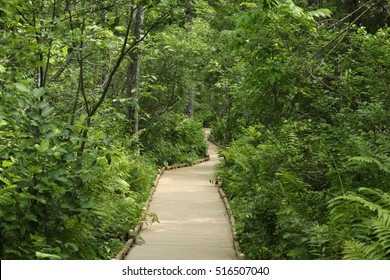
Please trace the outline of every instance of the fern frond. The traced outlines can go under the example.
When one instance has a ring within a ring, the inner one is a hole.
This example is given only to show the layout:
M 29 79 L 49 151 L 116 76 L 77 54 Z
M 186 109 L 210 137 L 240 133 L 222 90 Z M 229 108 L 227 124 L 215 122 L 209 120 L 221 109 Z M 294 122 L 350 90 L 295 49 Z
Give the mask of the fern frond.
M 282 171 L 275 174 L 278 179 L 282 185 L 287 191 L 291 193 L 302 192 L 307 192 L 307 188 L 306 187 L 308 186 L 302 179 L 297 176 L 292 172 L 285 171 L 281 170 Z
M 382 206 L 383 208 L 390 209 L 390 193 L 384 192 L 382 190 L 378 189 L 368 188 L 363 187 L 358 189 L 359 193 L 360 193 L 366 197 L 368 198 L 369 197 L 371 201 L 376 203 Z
M 337 229 L 346 232 L 346 229 L 354 240 L 345 241 L 343 254 L 345 259 L 388 259 L 390 255 L 390 201 L 389 194 L 378 189 L 360 188 L 358 193 L 350 192 L 345 195 L 333 198 L 329 203 L 329 207 L 331 207 L 331 219 Z
M 365 244 L 362 243 L 357 241 L 346 241 L 344 245 L 344 249 L 343 253 L 344 255 L 344 259 L 353 260 L 363 260 L 368 258 L 368 253 L 367 255 Z
M 372 244 L 368 245 L 358 241 L 346 241 L 344 245 L 344 249 L 343 253 L 344 255 L 344 259 L 351 260 L 372 260 L 381 259 L 385 258 L 383 254 L 377 253 L 378 249 L 376 244 Z
M 283 4 L 287 9 L 289 13 L 296 17 L 300 17 L 304 15 L 303 9 L 298 6 L 291 0 L 285 0 Z
M 390 250 L 390 212 L 388 211 L 387 211 L 381 214 L 383 215 L 377 219 L 373 222 L 374 234 L 375 232 L 377 239 L 378 237 L 378 243 L 382 246 L 384 251 L 385 251 L 387 256 L 389 256 Z
M 382 163 L 378 160 L 372 157 L 364 156 L 359 156 L 355 157 L 352 157 L 348 160 L 357 163 L 355 162 L 360 162 L 372 164 L 372 163 L 376 164 L 376 165 L 380 170 L 385 172 L 389 174 L 390 174 L 390 169 L 387 167 Z
M 345 195 L 336 197 L 330 200 L 329 205 L 329 206 L 333 208 L 330 212 L 334 211 L 333 212 L 337 210 L 336 208 L 343 204 L 343 201 L 348 201 L 354 203 L 358 206 L 366 208 L 373 212 L 377 212 L 378 213 L 384 211 L 383 207 L 380 205 L 376 203 L 372 202 L 357 194 L 353 192 L 349 192 Z
M 274 8 L 278 6 L 279 4 L 280 6 L 280 1 L 278 0 L 264 0 L 263 3 L 263 7 L 266 8 Z

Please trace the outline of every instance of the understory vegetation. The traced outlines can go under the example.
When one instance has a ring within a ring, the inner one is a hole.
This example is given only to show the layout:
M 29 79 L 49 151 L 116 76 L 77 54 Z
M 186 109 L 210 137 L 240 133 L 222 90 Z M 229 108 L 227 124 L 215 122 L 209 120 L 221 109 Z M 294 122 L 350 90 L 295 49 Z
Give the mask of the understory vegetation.
M 233 213 L 236 218 L 240 243 L 243 251 L 249 259 L 390 259 L 390 214 L 389 201 L 390 183 L 389 77 L 390 28 L 377 23 L 378 16 L 388 17 L 389 5 L 388 1 L 358 1 L 357 11 L 340 20 L 338 13 L 346 11 L 340 2 L 332 1 L 320 1 L 329 9 L 321 10 L 319 5 L 307 6 L 305 11 L 290 1 L 262 1 L 264 5 L 244 4 L 248 8 L 234 15 L 235 29 L 226 34 L 233 42 L 230 46 L 238 62 L 233 67 L 233 75 L 226 83 L 230 84 L 224 117 L 213 124 L 214 139 L 229 146 L 221 155 L 223 162 L 219 168 L 219 175 L 233 206 Z M 244 73 L 244 78 L 238 79 L 236 73 Z M 354 20 L 365 17 L 358 23 Z
M 0 5 L 0 259 L 113 259 L 126 241 L 128 231 L 145 218 L 144 203 L 160 166 L 193 161 L 206 155 L 206 148 L 202 126 L 212 126 L 212 139 L 225 146 L 217 172 L 232 206 L 241 248 L 248 259 L 390 259 L 390 47 L 390 4 L 388 0 L 258 0 L 254 1 L 164 0 L 61 1 L 53 0 L 32 1 L 4 0 Z
M 1 1 L 0 9 L 0 125 L 0 259 L 113 259 L 128 239 L 128 231 L 149 216 L 143 209 L 158 170 L 162 166 L 185 162 L 190 163 L 206 155 L 206 145 L 201 123 L 184 115 L 187 99 L 182 88 L 181 96 L 175 93 L 166 103 L 164 93 L 167 87 L 156 83 L 157 79 L 174 79 L 168 75 L 158 76 L 145 66 L 132 70 L 134 54 L 142 53 L 145 61 L 156 59 L 156 67 L 162 67 L 165 57 L 157 58 L 154 55 L 158 48 L 143 49 L 154 42 L 137 36 L 136 26 L 142 24 L 136 16 L 145 9 L 147 17 L 144 23 L 145 33 L 157 28 L 169 28 L 169 21 L 181 21 L 183 7 L 172 1 L 51 1 Z M 141 77 L 134 88 L 129 85 L 138 71 Z M 185 30 L 177 27 L 177 33 L 185 34 Z
M 0 194 L 1 228 L 1 257 L 8 259 L 102 259 L 113 258 L 119 252 L 127 238 L 127 232 L 145 218 L 143 208 L 158 169 L 162 166 L 182 162 L 190 162 L 205 155 L 205 146 L 201 124 L 175 113 L 153 125 L 157 125 L 164 121 L 164 134 L 157 136 L 159 132 L 151 129 L 149 133 L 159 139 L 166 147 L 159 150 L 146 137 L 140 141 L 139 148 L 134 147 L 135 139 L 121 139 L 111 132 L 117 128 L 105 128 L 106 134 L 89 127 L 89 139 L 83 138 L 79 131 L 85 127 L 80 119 L 73 125 L 65 125 L 54 112 L 54 107 L 36 97 L 37 89 L 31 92 L 26 88 L 18 91 L 18 83 L 12 92 L 5 89 L 2 96 L 1 127 L 1 190 Z M 83 153 L 80 155 L 80 143 L 86 143 Z M 187 143 L 182 139 L 193 139 Z M 149 152 L 143 153 L 147 146 Z

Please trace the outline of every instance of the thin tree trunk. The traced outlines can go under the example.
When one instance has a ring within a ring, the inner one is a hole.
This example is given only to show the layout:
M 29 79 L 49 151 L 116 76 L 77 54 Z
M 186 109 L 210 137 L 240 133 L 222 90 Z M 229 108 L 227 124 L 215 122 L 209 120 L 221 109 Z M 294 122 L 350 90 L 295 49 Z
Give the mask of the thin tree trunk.
M 42 44 L 43 44 L 42 30 L 43 26 L 40 26 L 40 30 L 37 30 L 38 22 L 40 20 L 39 17 L 37 10 L 34 10 L 33 15 L 33 20 L 32 20 L 34 28 L 36 29 L 35 32 L 35 40 L 37 45 L 40 46 L 39 50 L 36 53 L 36 59 L 39 61 L 43 61 L 43 54 L 41 48 Z M 40 64 L 38 67 L 37 65 L 36 80 L 36 87 L 39 88 L 43 87 L 43 83 L 44 77 L 43 79 L 44 70 L 43 68 Z M 37 8 L 39 10 L 43 8 L 40 6 Z M 32 4 L 37 5 L 37 2 Z
M 166 20 L 172 13 L 174 7 L 172 7 L 155 21 L 149 28 L 138 40 L 134 40 L 127 48 L 128 39 L 129 41 L 130 29 L 132 23 L 130 19 L 127 28 L 126 33 L 119 56 L 116 60 L 115 64 L 110 70 L 107 78 L 102 85 L 102 89 L 101 94 L 98 100 L 95 104 L 89 106 L 88 116 L 86 121 L 89 128 L 91 124 L 91 119 L 95 114 L 103 103 L 106 97 L 114 76 L 116 73 L 125 57 L 139 44 L 148 36 L 148 34 Z M 84 151 L 85 145 L 83 141 L 80 147 L 78 153 L 80 159 Z M 89 129 L 85 129 L 83 133 L 83 137 L 87 140 L 88 130 Z
M 140 69 L 140 63 L 141 57 L 137 50 L 129 52 L 130 61 L 128 66 L 127 97 L 131 99 L 131 103 L 128 109 L 127 116 L 130 124 L 128 128 L 128 132 L 137 133 L 139 129 L 139 122 L 138 101 L 138 97 Z M 144 8 L 142 5 L 138 5 L 134 14 L 133 22 L 132 35 L 137 42 L 141 37 L 141 32 L 143 24 L 144 18 Z
M 186 0 L 186 8 L 185 13 L 186 21 L 188 22 L 189 26 L 186 30 L 187 37 L 193 30 L 193 24 L 194 8 L 194 4 L 192 0 Z M 192 84 L 190 84 L 189 87 L 189 96 L 187 105 L 185 109 L 185 113 L 189 118 L 193 118 L 194 106 L 194 92 Z

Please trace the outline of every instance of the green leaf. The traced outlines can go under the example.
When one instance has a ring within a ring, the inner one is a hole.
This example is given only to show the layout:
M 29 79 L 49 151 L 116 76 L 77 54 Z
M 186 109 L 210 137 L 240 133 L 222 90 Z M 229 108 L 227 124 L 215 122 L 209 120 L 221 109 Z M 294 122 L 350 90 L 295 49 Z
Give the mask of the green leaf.
M 67 174 L 66 169 L 61 168 L 59 169 L 53 170 L 49 172 L 48 171 L 48 175 L 52 180 L 56 180 L 65 183 L 69 183 L 69 178 L 65 175 Z
M 331 17 L 332 13 L 329 9 L 317 9 L 319 10 L 311 11 L 307 12 L 308 16 L 314 18 L 327 18 Z
M 20 193 L 19 196 L 20 198 L 25 199 L 29 199 L 34 200 L 43 204 L 46 204 L 47 202 L 47 201 L 44 197 L 32 195 L 27 193 Z
M 20 83 L 16 83 L 15 85 L 17 89 L 23 92 L 30 93 L 30 90 L 24 85 Z
M 87 119 L 88 115 L 87 113 L 84 113 L 80 115 L 79 119 L 82 123 L 83 122 Z
M 2 164 L 3 167 L 8 167 L 13 165 L 14 163 L 10 161 L 3 161 Z
M 5 73 L 6 72 L 6 68 L 4 66 L 0 64 L 0 73 Z
M 25 100 L 20 98 L 19 100 L 18 98 L 18 104 L 20 108 L 24 109 L 26 107 L 26 103 Z
M 49 130 L 46 134 L 45 132 L 45 138 L 49 139 L 55 137 L 56 135 L 56 134 L 53 130 Z
M 268 77 L 268 82 L 272 85 L 275 83 L 276 79 L 276 77 L 272 75 Z
M 34 97 L 39 98 L 43 96 L 46 92 L 47 91 L 43 88 L 37 88 L 33 90 L 33 93 Z
M 50 104 L 48 102 L 43 101 L 39 102 L 38 107 L 38 108 L 42 110 L 48 107 L 50 107 Z
M 68 153 L 63 155 L 63 159 L 66 161 L 70 161 L 74 159 L 75 158 L 73 154 L 74 153 Z
M 12 186 L 12 183 L 7 179 L 3 177 L 0 177 L 0 181 L 1 181 L 7 185 L 5 186 Z
M 45 150 L 49 149 L 50 145 L 50 141 L 48 139 L 44 139 L 40 144 L 38 148 L 39 151 L 42 152 L 47 151 Z
M 4 126 L 8 124 L 5 120 L 0 119 L 0 126 Z
M 89 201 L 84 201 L 86 202 L 82 202 L 80 206 L 81 206 L 81 208 L 85 209 L 89 209 L 94 208 L 94 204 L 93 203 Z
M 51 114 L 51 113 L 54 109 L 54 108 L 50 106 L 46 106 L 42 111 L 41 114 L 44 118 L 45 117 Z
M 61 257 L 57 255 L 49 254 L 40 252 L 36 252 L 36 254 L 37 258 L 42 259 L 58 260 L 61 260 Z
M 31 213 L 29 213 L 25 215 L 25 219 L 29 221 L 33 221 L 38 222 L 38 219 L 36 215 Z
M 16 221 L 16 215 L 14 214 L 7 214 L 2 217 L 5 221 L 9 222 L 13 222 Z
M 74 207 L 75 206 L 70 204 L 66 202 L 64 204 L 63 202 L 60 206 L 64 209 L 67 209 L 72 211 L 76 211 L 76 208 Z
M 74 142 L 72 141 L 86 141 L 86 138 L 82 137 L 81 137 L 73 136 L 75 137 L 71 137 L 70 140 L 70 141 Z
M 4 188 L 0 188 L 0 205 L 11 204 L 15 201 L 11 198 L 11 196 L 12 190 L 16 188 L 16 185 L 10 185 Z

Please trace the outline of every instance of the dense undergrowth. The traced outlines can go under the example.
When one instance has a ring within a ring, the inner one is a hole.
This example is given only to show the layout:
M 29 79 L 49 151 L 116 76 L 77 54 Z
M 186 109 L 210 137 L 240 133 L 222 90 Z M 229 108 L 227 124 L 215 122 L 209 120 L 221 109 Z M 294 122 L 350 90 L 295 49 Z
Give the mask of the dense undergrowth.
M 336 155 L 357 147 L 332 146 L 329 141 L 314 136 L 309 127 L 299 122 L 286 122 L 277 129 L 270 131 L 262 127 L 251 127 L 243 131 L 241 136 L 222 153 L 223 162 L 219 168 L 219 175 L 233 208 L 233 213 L 237 220 L 238 233 L 242 249 L 249 259 L 387 259 L 389 251 L 389 183 L 390 172 L 375 158 L 346 156 L 343 163 Z M 359 178 L 364 171 L 364 180 Z
M 221 153 L 222 161 L 218 172 L 226 192 L 232 203 L 233 213 L 236 219 L 240 244 L 243 251 L 249 259 L 390 259 L 390 133 L 388 123 L 390 117 L 389 104 L 389 71 L 390 30 L 386 27 L 368 33 L 365 27 L 349 26 L 343 37 L 332 44 L 343 31 L 327 28 L 328 24 L 311 21 L 309 12 L 305 13 L 292 4 L 284 10 L 276 8 L 258 6 L 236 14 L 231 47 L 240 58 L 230 76 L 231 89 L 224 117 L 213 122 L 213 138 L 229 147 Z M 245 79 L 237 81 L 235 72 L 246 72 Z M 259 18 L 267 27 L 260 27 Z M 289 1 L 276 1 L 282 4 Z
M 206 156 L 206 143 L 204 140 L 204 134 L 201 123 L 192 119 L 186 118 L 182 115 L 175 113 L 171 113 L 157 119 L 151 126 L 147 128 L 146 132 L 141 134 L 140 138 L 143 145 L 143 149 L 150 159 L 151 157 L 158 165 L 171 165 L 175 163 L 191 163 L 200 158 Z
M 148 130 L 148 136 L 141 139 L 138 144 L 148 150 L 147 154 L 133 148 L 135 140 L 123 139 L 102 133 L 100 129 L 90 129 L 90 139 L 81 158 L 79 151 L 79 143 L 87 140 L 76 132 L 83 126 L 82 121 L 76 121 L 74 126 L 64 126 L 62 122 L 55 119 L 51 105 L 39 99 L 40 91 L 34 89 L 32 98 L 28 89 L 17 90 L 17 85 L 13 90 L 19 93 L 2 92 L 1 97 L 0 141 L 1 157 L 0 195 L 1 229 L 0 255 L 2 259 L 109 259 L 115 257 L 127 239 L 127 232 L 145 218 L 142 209 L 159 167 L 164 163 L 190 162 L 205 155 L 205 143 L 202 129 L 200 124 L 179 114 L 173 114 L 156 122 L 156 127 L 165 131 L 162 135 L 157 129 Z M 158 137 L 169 154 L 164 154 L 162 150 L 151 147 L 154 143 L 147 137 Z M 119 128 L 111 125 L 112 131 Z M 106 114 L 103 121 L 110 117 Z M 123 143 L 128 143 L 126 148 Z
M 165 69 L 170 61 L 166 56 L 178 51 L 185 58 L 191 45 L 185 38 L 186 30 L 177 23 L 185 20 L 183 1 L 32 1 L 5 0 L 0 2 L 0 253 L 0 259 L 111 259 L 119 252 L 128 237 L 128 231 L 149 215 L 143 213 L 143 208 L 158 169 L 164 165 L 193 161 L 204 156 L 206 145 L 200 123 L 184 115 L 189 96 L 187 87 L 190 76 L 182 59 Z M 135 57 L 142 55 L 142 63 L 135 64 Z M 136 14 L 134 21 L 130 20 Z

